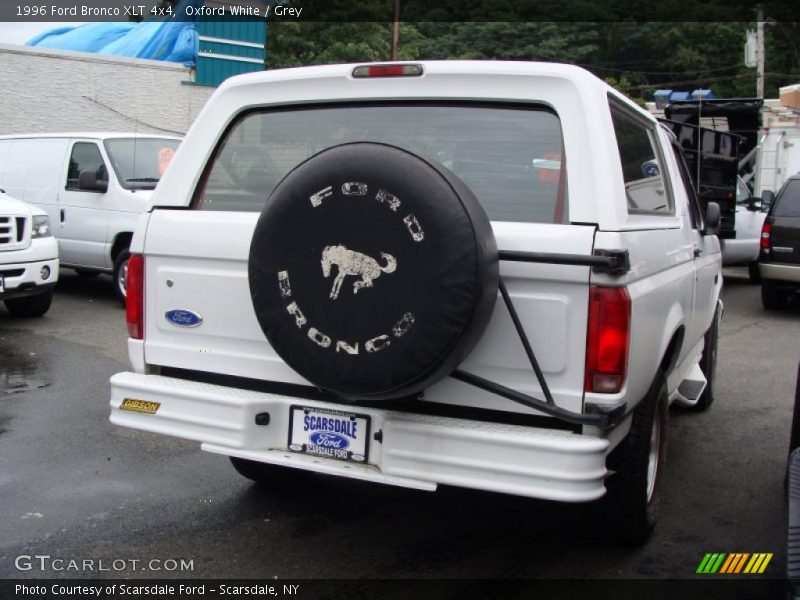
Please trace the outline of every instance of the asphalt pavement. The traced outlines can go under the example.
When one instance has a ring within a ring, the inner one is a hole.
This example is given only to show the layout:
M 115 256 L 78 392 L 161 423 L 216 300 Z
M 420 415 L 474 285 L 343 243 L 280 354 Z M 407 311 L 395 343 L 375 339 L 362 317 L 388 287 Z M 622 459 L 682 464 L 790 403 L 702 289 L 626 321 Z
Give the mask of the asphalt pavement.
M 800 346 L 800 301 L 781 313 L 768 313 L 761 308 L 758 286 L 748 284 L 741 269 L 726 272 L 716 403 L 701 415 L 674 408 L 670 414 L 669 444 L 660 521 L 650 541 L 641 548 L 619 547 L 592 533 L 592 512 L 585 508 L 453 488 L 432 493 L 312 476 L 304 485 L 288 489 L 254 485 L 237 474 L 225 457 L 200 452 L 198 444 L 112 426 L 108 420 L 109 376 L 128 367 L 124 311 L 114 297 L 109 277 L 82 279 L 64 269 L 50 313 L 40 319 L 15 319 L 0 304 L 0 578 L 82 577 L 305 578 L 518 578 L 691 578 L 707 552 L 769 552 L 775 555 L 762 578 L 782 578 L 785 559 L 786 506 L 783 483 Z M 91 569 L 70 569 L 70 560 L 93 561 Z M 20 560 L 18 556 L 50 555 L 39 562 Z M 108 571 L 97 572 L 101 559 Z

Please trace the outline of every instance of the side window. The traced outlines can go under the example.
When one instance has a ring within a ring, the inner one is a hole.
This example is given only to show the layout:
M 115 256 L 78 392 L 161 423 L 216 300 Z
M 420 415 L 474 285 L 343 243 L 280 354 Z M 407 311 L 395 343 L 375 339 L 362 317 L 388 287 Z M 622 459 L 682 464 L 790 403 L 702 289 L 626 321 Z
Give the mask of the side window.
M 611 104 L 611 114 L 621 161 L 629 212 L 636 213 L 651 213 L 669 215 L 673 213 L 672 201 L 664 183 L 660 161 L 656 151 L 655 128 L 630 112 Z
M 81 172 L 86 171 L 94 173 L 97 180 L 107 180 L 108 178 L 105 165 L 99 150 L 95 143 L 79 142 L 73 145 L 68 167 L 67 178 L 65 189 L 70 190 L 81 190 L 79 180 Z
M 793 179 L 783 188 L 777 199 L 773 215 L 776 217 L 800 217 L 800 180 Z
M 673 143 L 672 147 L 686 194 L 689 202 L 689 213 L 693 229 L 703 229 L 703 222 L 702 213 L 690 173 L 682 152 L 677 143 Z

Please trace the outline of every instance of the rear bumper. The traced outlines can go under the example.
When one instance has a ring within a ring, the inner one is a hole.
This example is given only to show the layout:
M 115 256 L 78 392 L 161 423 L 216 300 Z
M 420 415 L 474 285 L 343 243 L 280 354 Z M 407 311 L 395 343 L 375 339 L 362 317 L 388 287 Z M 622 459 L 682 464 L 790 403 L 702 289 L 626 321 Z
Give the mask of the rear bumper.
M 760 274 L 763 279 L 782 281 L 800 284 L 800 264 L 790 265 L 792 264 L 766 263 L 761 262 L 759 266 Z
M 121 426 L 199 441 L 205 451 L 369 481 L 433 491 L 438 483 L 565 502 L 582 502 L 597 499 L 605 493 L 607 440 L 563 431 L 413 414 L 326 403 L 158 376 L 123 372 L 111 377 L 111 422 Z M 294 453 L 287 450 L 290 406 L 297 405 L 320 407 L 370 415 L 373 432 L 382 432 L 381 440 L 369 439 L 369 464 L 363 465 Z M 161 403 L 154 415 L 119 409 L 125 398 Z M 255 425 L 255 415 L 265 412 L 270 414 L 269 426 Z

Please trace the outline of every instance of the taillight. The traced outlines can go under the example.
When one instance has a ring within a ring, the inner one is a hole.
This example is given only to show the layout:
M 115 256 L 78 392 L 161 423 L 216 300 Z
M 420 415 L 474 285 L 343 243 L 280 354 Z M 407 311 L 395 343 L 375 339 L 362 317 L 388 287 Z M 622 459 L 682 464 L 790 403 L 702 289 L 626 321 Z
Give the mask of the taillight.
M 771 245 L 771 240 L 772 224 L 765 222 L 762 227 L 760 242 L 760 249 L 770 249 Z
M 590 286 L 585 378 L 585 391 L 599 393 L 618 393 L 622 388 L 626 374 L 630 334 L 631 301 L 626 289 L 621 287 L 612 287 Z
M 386 64 L 384 65 L 367 65 L 355 67 L 352 73 L 353 78 L 390 77 L 415 76 L 421 76 L 423 72 L 422 66 L 418 64 Z
M 128 331 L 130 338 L 141 340 L 144 338 L 144 256 L 135 254 L 130 257 L 128 263 L 126 304 L 126 318 Z

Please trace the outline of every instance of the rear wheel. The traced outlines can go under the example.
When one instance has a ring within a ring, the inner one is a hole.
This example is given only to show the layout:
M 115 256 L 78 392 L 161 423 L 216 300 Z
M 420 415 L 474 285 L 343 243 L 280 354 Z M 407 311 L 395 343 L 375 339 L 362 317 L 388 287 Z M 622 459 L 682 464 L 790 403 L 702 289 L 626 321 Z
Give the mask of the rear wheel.
M 606 497 L 601 501 L 605 526 L 610 528 L 609 535 L 619 542 L 638 545 L 646 541 L 656 522 L 660 498 L 661 481 L 663 473 L 667 439 L 668 409 L 668 396 L 664 375 L 659 371 L 646 396 L 633 412 L 631 429 L 627 436 L 609 456 L 608 467 L 612 474 L 608 480 Z
M 53 290 L 48 290 L 46 292 L 32 296 L 4 300 L 7 308 L 14 316 L 28 318 L 43 316 L 49 309 L 53 298 Z
M 116 295 L 122 304 L 125 305 L 127 293 L 127 286 L 128 264 L 130 257 L 130 250 L 126 248 L 119 253 L 114 262 L 114 287 Z
M 767 280 L 763 280 L 761 286 L 761 291 L 762 303 L 765 309 L 770 310 L 779 310 L 786 307 L 788 300 L 788 295 L 785 290 L 781 290 L 774 282 Z

